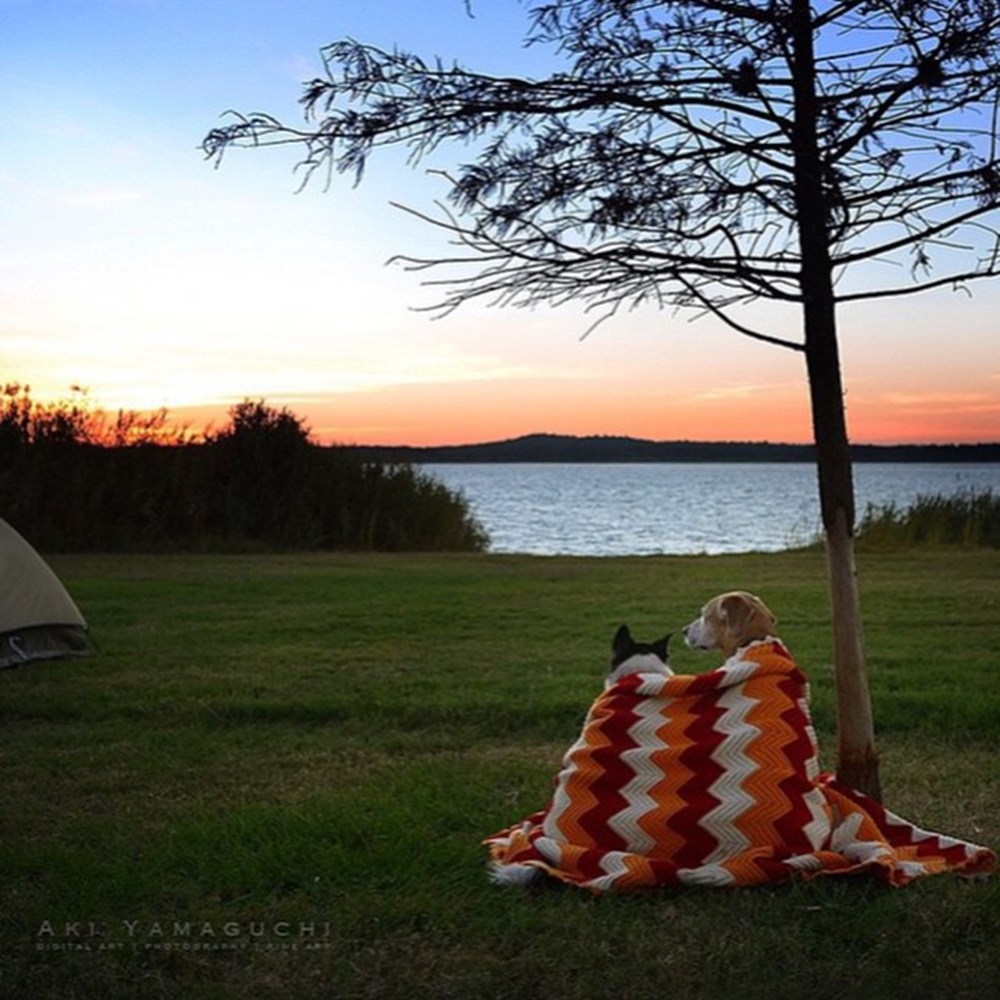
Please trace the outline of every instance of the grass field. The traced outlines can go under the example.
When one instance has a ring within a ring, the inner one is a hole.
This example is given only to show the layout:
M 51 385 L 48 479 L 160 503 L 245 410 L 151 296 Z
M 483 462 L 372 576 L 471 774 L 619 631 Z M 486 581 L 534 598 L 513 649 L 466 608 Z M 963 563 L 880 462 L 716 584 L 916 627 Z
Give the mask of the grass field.
M 826 766 L 834 765 L 832 674 L 822 553 L 806 551 L 763 556 L 612 559 L 434 556 L 60 557 L 52 561 L 92 625 L 99 656 L 0 672 L 0 995 L 10 997 L 453 998 L 994 997 L 1000 968 L 1000 876 L 975 883 L 944 875 L 893 891 L 862 881 L 824 881 L 759 890 L 687 890 L 598 899 L 573 889 L 527 892 L 497 889 L 486 880 L 480 838 L 544 805 L 559 761 L 601 683 L 612 633 L 623 620 L 643 639 L 681 626 L 713 592 L 740 586 L 760 592 L 779 615 L 781 633 L 812 680 L 814 714 Z M 1000 551 L 940 549 L 863 555 L 862 587 L 886 804 L 924 827 L 1000 847 Z M 706 670 L 717 661 L 675 645 L 677 671 Z

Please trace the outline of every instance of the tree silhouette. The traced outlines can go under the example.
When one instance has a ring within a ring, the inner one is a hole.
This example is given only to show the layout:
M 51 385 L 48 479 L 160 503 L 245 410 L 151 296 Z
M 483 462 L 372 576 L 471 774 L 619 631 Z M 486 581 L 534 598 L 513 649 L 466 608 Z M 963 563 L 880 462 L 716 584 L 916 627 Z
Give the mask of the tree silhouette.
M 205 153 L 218 158 L 228 146 L 299 145 L 305 174 L 347 172 L 360 179 L 368 157 L 384 147 L 403 146 L 414 165 L 452 140 L 470 146 L 473 159 L 445 176 L 449 201 L 425 219 L 445 230 L 458 252 L 431 259 L 401 258 L 441 287 L 443 311 L 477 299 L 500 305 L 577 302 L 592 308 L 597 323 L 635 305 L 687 307 L 716 317 L 741 334 L 803 354 L 808 379 L 829 570 L 838 699 L 840 777 L 877 797 L 880 793 L 853 547 L 855 505 L 836 328 L 838 305 L 972 283 L 1000 272 L 998 121 L 1000 9 L 994 0 L 566 0 L 531 4 L 527 43 L 552 45 L 565 68 L 541 80 L 494 76 L 344 40 L 323 49 L 327 76 L 305 85 L 305 126 L 296 128 L 266 115 L 241 115 L 204 138 Z M 760 325 L 754 305 L 765 300 L 795 309 L 800 332 L 790 337 Z

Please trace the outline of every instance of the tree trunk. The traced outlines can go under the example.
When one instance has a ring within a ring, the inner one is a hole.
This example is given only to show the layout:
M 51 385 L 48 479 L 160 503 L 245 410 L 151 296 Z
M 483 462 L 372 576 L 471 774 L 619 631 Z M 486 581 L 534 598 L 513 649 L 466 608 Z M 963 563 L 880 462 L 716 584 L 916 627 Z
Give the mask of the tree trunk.
M 825 166 L 818 150 L 817 127 L 820 110 L 816 92 L 813 17 L 809 0 L 792 0 L 792 16 L 788 22 L 795 109 L 792 127 L 796 212 L 800 243 L 805 348 L 817 458 L 821 510 L 826 539 L 838 712 L 838 776 L 846 783 L 875 798 L 881 798 L 853 545 L 855 510 L 851 455 L 847 433 L 836 326 L 836 305 L 831 258 L 828 195 Z
M 855 512 L 851 456 L 846 428 L 835 326 L 830 323 L 826 332 L 807 322 L 807 358 L 822 516 L 826 542 L 837 699 L 838 754 L 837 769 L 839 779 L 877 800 L 882 800 L 866 662 L 853 539 Z

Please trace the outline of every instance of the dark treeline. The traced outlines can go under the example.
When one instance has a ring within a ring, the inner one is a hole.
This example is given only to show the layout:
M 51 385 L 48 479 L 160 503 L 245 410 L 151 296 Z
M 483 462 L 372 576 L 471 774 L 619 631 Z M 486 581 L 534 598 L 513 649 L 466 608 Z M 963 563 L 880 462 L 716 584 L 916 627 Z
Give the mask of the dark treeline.
M 513 439 L 477 444 L 432 447 L 358 446 L 356 450 L 367 458 L 428 463 L 516 463 L 635 463 L 766 462 L 815 463 L 816 457 L 813 445 L 754 442 L 655 441 L 617 436 L 577 436 L 548 434 L 533 434 Z M 1000 443 L 960 445 L 853 445 L 852 455 L 855 462 L 1000 462 Z
M 486 547 L 486 534 L 471 516 L 463 497 L 408 464 L 373 460 L 347 448 L 316 446 L 302 422 L 286 409 L 276 410 L 262 402 L 245 401 L 231 409 L 227 427 L 197 435 L 171 427 L 165 410 L 147 417 L 121 411 L 113 420 L 81 398 L 54 404 L 35 403 L 26 387 L 9 385 L 0 398 L 0 514 L 42 551 L 151 551 L 280 549 L 405 550 L 478 550 Z

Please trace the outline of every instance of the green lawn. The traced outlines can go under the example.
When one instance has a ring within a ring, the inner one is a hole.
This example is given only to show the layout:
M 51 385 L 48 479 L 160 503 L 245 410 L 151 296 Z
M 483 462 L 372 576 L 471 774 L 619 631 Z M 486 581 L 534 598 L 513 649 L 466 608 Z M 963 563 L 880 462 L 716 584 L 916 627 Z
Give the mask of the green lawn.
M 482 837 L 545 805 L 558 763 L 602 681 L 612 633 L 624 620 L 641 639 L 675 629 L 675 670 L 705 670 L 717 660 L 682 648 L 678 631 L 716 591 L 740 587 L 760 592 L 779 616 L 779 630 L 812 681 L 814 715 L 827 767 L 834 764 L 832 671 L 822 553 L 809 551 L 760 556 L 594 559 L 458 556 L 295 555 L 231 557 L 61 557 L 51 560 L 86 614 L 101 651 L 97 657 L 0 672 L 0 997 L 374 997 L 399 998 L 993 997 L 1000 965 L 1000 876 L 974 883 L 943 875 L 897 891 L 841 880 L 758 890 L 689 890 L 599 900 L 571 888 L 528 893 L 496 888 L 485 877 Z M 861 577 L 886 804 L 924 827 L 1000 847 L 1000 551 L 941 550 L 864 555 Z

